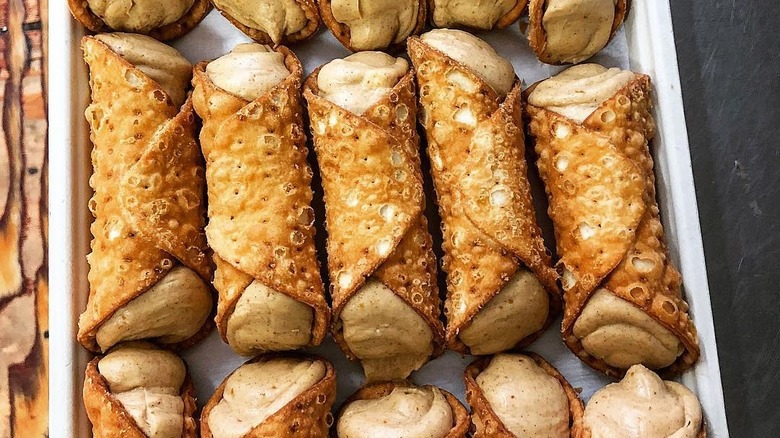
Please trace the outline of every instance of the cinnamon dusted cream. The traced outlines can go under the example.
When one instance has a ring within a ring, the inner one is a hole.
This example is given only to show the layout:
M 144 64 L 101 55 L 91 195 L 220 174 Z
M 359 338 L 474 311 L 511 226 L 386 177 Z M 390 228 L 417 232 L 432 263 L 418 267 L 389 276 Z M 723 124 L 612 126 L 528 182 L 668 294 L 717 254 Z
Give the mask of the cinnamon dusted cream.
M 203 325 L 211 312 L 213 301 L 211 290 L 201 277 L 190 269 L 183 266 L 177 266 L 145 292 L 118 309 L 113 315 L 100 325 L 96 333 L 96 340 L 102 352 L 123 341 L 155 338 L 160 343 L 176 343 L 184 341 L 196 334 Z
M 100 34 L 94 37 L 107 45 L 116 53 L 154 80 L 170 97 L 175 106 L 181 106 L 185 100 L 192 73 L 192 65 L 175 49 L 147 36 L 135 34 L 117 32 Z
M 356 114 L 361 114 L 389 94 L 392 89 L 409 70 L 408 62 L 401 58 L 394 57 L 381 52 L 369 51 L 356 53 L 341 59 L 336 59 L 324 65 L 318 75 L 319 96 Z
M 150 343 L 126 343 L 114 349 L 98 362 L 98 370 L 108 383 L 111 393 L 122 405 L 145 435 L 150 438 L 178 438 L 182 436 L 184 420 L 184 402 L 179 394 L 186 375 L 186 369 L 181 359 L 172 352 L 156 349 Z
M 325 377 L 326 367 L 322 361 L 309 359 L 289 358 L 276 358 L 270 360 L 246 364 L 238 368 L 226 381 L 221 401 L 210 411 L 207 419 L 213 438 L 242 438 L 254 428 Z
M 391 45 L 403 42 L 414 30 L 417 25 L 420 0 L 332 0 L 330 5 L 333 16 L 336 21 L 347 26 L 350 33 L 350 46 L 354 51 L 371 50 L 385 48 Z
M 528 103 L 558 113 L 575 121 L 580 124 L 603 103 L 611 98 L 636 76 L 633 72 L 616 68 L 607 68 L 597 64 L 590 63 L 571 67 L 552 77 L 539 83 L 528 97 Z
M 574 335 L 581 340 L 583 346 L 587 352 L 614 367 L 625 369 L 636 364 L 643 364 L 655 370 L 671 365 L 683 351 L 684 347 L 676 335 L 661 325 L 646 313 L 632 304 L 603 289 L 598 289 L 586 304 L 573 329 Z
M 451 29 L 434 29 L 420 36 L 421 40 L 435 49 L 445 54 L 454 60 L 463 64 L 475 74 L 484 80 L 502 97 L 506 96 L 514 83 L 515 79 L 514 69 L 509 61 L 500 55 L 486 42 L 467 32 Z
M 554 438 L 569 438 L 569 401 L 561 383 L 543 369 L 530 357 L 519 354 L 499 354 L 492 358 L 489 365 L 476 377 L 476 381 L 492 409 L 507 429 L 517 437 Z
M 110 28 L 123 31 L 146 33 L 154 29 L 176 22 L 188 12 L 195 0 L 169 0 L 165 1 L 153 0 L 87 0 L 86 2 L 92 12 L 103 20 Z
M 611 384 L 596 392 L 591 398 L 584 412 L 584 428 L 594 438 L 696 438 L 702 427 L 702 413 L 700 403 L 694 394 L 684 386 L 676 382 L 664 381 L 654 373 L 641 365 L 635 365 L 629 369 L 622 381 Z
M 546 7 L 542 19 L 542 25 L 545 31 L 546 39 L 545 51 L 550 54 L 554 62 L 561 63 L 578 63 L 598 53 L 609 41 L 615 16 L 616 0 L 545 0 Z
M 375 399 L 356 400 L 345 407 L 337 423 L 337 433 L 339 438 L 399 437 L 410 438 L 442 438 L 447 436 L 453 426 L 453 415 L 451 407 L 440 390 L 434 387 L 411 387 L 399 386 L 386 396 Z
M 547 319 L 549 308 L 549 296 L 537 278 L 530 271 L 522 269 L 506 284 L 500 292 L 487 303 L 475 316 L 470 324 L 462 329 L 459 336 L 462 342 L 469 347 L 471 354 L 478 355 L 491 354 L 507 350 L 513 347 L 526 337 L 542 329 Z
M 303 29 L 307 25 L 308 20 L 302 7 L 296 0 L 212 0 L 215 6 L 229 15 L 235 20 L 252 29 L 258 29 L 266 33 L 276 45 L 285 36 L 293 34 Z
M 436 27 L 444 28 L 462 26 L 478 29 L 487 30 L 491 29 L 500 19 L 516 6 L 518 0 L 433 0 L 433 16 L 432 20 Z
M 290 73 L 284 62 L 284 54 L 273 51 L 269 46 L 253 43 L 238 45 L 229 53 L 209 63 L 206 67 L 206 73 L 214 84 L 228 92 L 249 101 L 253 101 L 284 80 Z
M 239 299 L 227 323 L 227 337 L 229 345 L 239 354 L 247 356 L 260 352 L 294 350 L 305 346 L 310 342 L 314 318 L 314 312 L 311 307 L 284 294 L 268 287 L 257 281 L 253 281 L 246 289 Z
M 367 283 L 347 302 L 340 315 L 344 339 L 353 354 L 361 360 L 367 380 L 372 381 L 404 379 L 413 371 L 425 364 L 433 352 L 433 332 L 427 323 L 415 310 L 388 288 L 377 280 L 369 279 Z

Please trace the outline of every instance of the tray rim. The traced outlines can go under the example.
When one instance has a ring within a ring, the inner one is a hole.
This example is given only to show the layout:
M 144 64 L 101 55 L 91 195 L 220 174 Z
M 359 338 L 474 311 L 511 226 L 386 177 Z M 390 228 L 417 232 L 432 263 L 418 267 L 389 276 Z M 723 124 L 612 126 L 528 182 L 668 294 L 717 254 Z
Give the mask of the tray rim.
M 49 120 L 49 223 L 56 227 L 50 235 L 48 253 L 50 264 L 50 367 L 49 432 L 51 437 L 68 437 L 87 436 L 90 426 L 81 403 L 82 370 L 86 364 L 86 355 L 74 340 L 79 312 L 70 292 L 86 286 L 86 271 L 71 259 L 79 238 L 88 238 L 89 230 L 77 229 L 74 218 L 86 211 L 86 196 L 79 192 L 78 177 L 87 165 L 70 150 L 74 140 L 89 133 L 79 111 L 73 111 L 72 103 L 85 101 L 87 96 L 76 87 L 63 87 L 63 79 L 69 83 L 81 68 L 78 41 L 84 31 L 71 17 L 66 2 L 53 2 L 49 6 L 49 70 L 52 74 L 47 81 L 50 114 L 58 114 Z M 656 173 L 659 181 L 667 181 L 671 196 L 659 203 L 669 208 L 663 215 L 665 225 L 672 221 L 675 233 L 669 246 L 683 273 L 685 291 L 697 290 L 696 294 L 686 293 L 699 333 L 702 356 L 694 369 L 684 374 L 680 379 L 696 391 L 701 401 L 710 434 L 714 438 L 729 437 L 698 210 L 697 206 L 669 1 L 640 1 L 634 2 L 625 24 L 631 67 L 651 75 L 654 85 L 658 134 L 656 138 Z

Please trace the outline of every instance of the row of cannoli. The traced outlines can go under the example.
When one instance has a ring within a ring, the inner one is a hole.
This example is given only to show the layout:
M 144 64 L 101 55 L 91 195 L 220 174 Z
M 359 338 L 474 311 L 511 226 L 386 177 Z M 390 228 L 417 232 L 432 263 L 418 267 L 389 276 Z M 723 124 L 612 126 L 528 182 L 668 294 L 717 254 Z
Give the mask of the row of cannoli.
M 576 63 L 591 57 L 605 47 L 624 20 L 629 2 L 625 0 L 361 0 L 212 0 L 179 0 L 164 2 L 152 0 L 120 1 L 100 0 L 68 0 L 72 13 L 84 26 L 95 32 L 118 31 L 146 34 L 163 41 L 173 39 L 190 31 L 207 15 L 213 5 L 229 21 L 254 40 L 263 44 L 291 44 L 311 37 L 316 33 L 322 20 L 339 42 L 352 51 L 400 49 L 408 37 L 422 33 L 428 20 L 433 28 L 465 28 L 483 30 L 507 27 L 517 21 L 527 6 L 529 18 L 528 37 L 531 48 L 542 62 L 553 64 Z
M 520 83 L 510 64 L 483 41 L 461 30 L 435 30 L 409 41 L 413 70 L 405 60 L 379 52 L 363 52 L 325 64 L 302 83 L 302 66 L 291 50 L 254 44 L 240 45 L 226 56 L 194 66 L 194 92 L 187 94 L 191 65 L 175 50 L 145 36 L 115 33 L 83 39 L 93 97 L 86 113 L 94 143 L 91 210 L 94 215 L 89 302 L 79 321 L 79 340 L 88 350 L 105 351 L 122 341 L 148 339 L 186 348 L 209 331 L 213 304 L 212 285 L 218 296 L 214 319 L 221 337 L 239 354 L 294 350 L 321 343 L 329 329 L 347 356 L 361 361 L 369 381 L 402 379 L 447 348 L 476 355 L 492 354 L 528 345 L 548 327 L 561 307 L 558 277 L 536 221 L 526 169 Z M 555 229 L 564 302 L 563 339 L 572 351 L 592 367 L 615 377 L 638 362 L 669 375 L 690 368 L 699 355 L 695 329 L 680 293 L 681 277 L 669 260 L 660 223 L 648 142 L 654 134 L 648 77 L 627 71 L 582 64 L 527 89 L 527 113 Z M 303 121 L 303 97 L 307 100 L 311 130 L 324 191 L 332 312 L 328 309 L 315 248 L 311 180 Z M 447 275 L 444 328 L 441 322 L 435 257 L 426 219 L 416 120 L 424 127 L 443 233 L 443 268 Z M 195 112 L 203 122 L 197 147 Z
M 360 438 L 383 437 L 427 438 L 491 437 L 582 438 L 662 437 L 701 438 L 706 436 L 700 403 L 691 391 L 676 382 L 665 381 L 642 365 L 632 366 L 622 380 L 597 391 L 585 407 L 577 392 L 555 368 L 535 353 L 509 353 L 481 358 L 465 369 L 466 400 L 471 407 L 471 413 L 449 392 L 431 385 L 419 386 L 402 380 L 369 384 L 350 396 L 341 407 L 335 420 L 331 412 L 336 394 L 336 371 L 328 361 L 318 356 L 297 354 L 267 354 L 250 360 L 228 375 L 216 389 L 203 408 L 198 422 L 195 417 L 194 389 L 184 362 L 172 352 L 158 349 L 147 343 L 126 343 L 88 363 L 84 388 L 84 398 L 95 438 L 118 436 L 160 438 L 196 437 L 213 438 L 295 437 L 314 438 L 319 437 Z

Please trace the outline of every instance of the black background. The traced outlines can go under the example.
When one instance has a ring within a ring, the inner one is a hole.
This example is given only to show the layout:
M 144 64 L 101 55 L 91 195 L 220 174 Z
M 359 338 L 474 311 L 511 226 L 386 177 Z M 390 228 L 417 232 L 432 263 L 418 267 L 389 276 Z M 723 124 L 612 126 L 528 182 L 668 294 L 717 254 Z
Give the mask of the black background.
M 671 0 L 676 43 L 709 278 L 730 433 L 731 437 L 780 437 L 780 242 L 780 61 L 780 0 Z

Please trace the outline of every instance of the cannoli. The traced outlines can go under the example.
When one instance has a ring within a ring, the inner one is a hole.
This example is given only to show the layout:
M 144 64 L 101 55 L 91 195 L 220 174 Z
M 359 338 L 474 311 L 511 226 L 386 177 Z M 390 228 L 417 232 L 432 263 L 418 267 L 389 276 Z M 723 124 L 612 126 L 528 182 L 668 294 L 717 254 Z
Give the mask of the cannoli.
M 555 273 L 535 218 L 524 156 L 524 137 L 521 118 L 520 85 L 510 64 L 483 41 L 466 32 L 442 29 L 409 39 L 409 53 L 416 70 L 420 91 L 421 113 L 420 120 L 426 131 L 429 155 L 442 223 L 444 250 L 443 269 L 447 272 L 446 331 L 448 346 L 458 351 L 481 355 L 496 353 L 532 342 L 550 323 L 560 306 Z
M 287 438 L 326 438 L 334 419 L 330 411 L 336 395 L 336 377 L 334 368 L 326 360 L 316 356 L 290 355 L 266 355 L 254 359 L 241 366 L 228 376 L 215 391 L 203 409 L 201 417 L 201 437 L 206 438 L 257 438 L 264 437 Z
M 428 0 L 431 25 L 437 28 L 444 28 L 461 27 L 484 30 L 488 30 L 496 28 L 506 28 L 518 19 L 526 7 L 528 0 Z
M 613 37 L 624 20 L 629 0 L 529 0 L 529 44 L 540 61 L 549 64 L 579 63 L 591 57 L 603 49 Z
M 413 74 L 405 60 L 379 52 L 360 52 L 324 65 L 306 80 L 303 91 L 308 103 L 313 138 L 323 182 L 328 236 L 328 255 L 333 301 L 333 335 L 349 358 L 361 360 L 368 381 L 403 379 L 443 350 L 443 336 L 436 279 L 436 262 L 424 212 L 424 197 L 416 128 L 416 100 Z
M 512 353 L 483 358 L 471 364 L 465 371 L 466 397 L 472 408 L 471 418 L 475 428 L 474 437 L 512 438 L 519 437 L 560 438 L 580 437 L 582 425 L 583 405 L 577 394 L 565 378 L 551 365 L 538 355 L 531 353 L 520 354 Z
M 83 392 L 83 398 L 88 418 L 92 424 L 92 435 L 96 438 L 126 437 L 131 438 L 197 438 L 197 425 L 193 415 L 196 409 L 194 388 L 184 362 L 172 352 L 159 349 L 150 344 L 142 342 L 129 342 L 116 347 L 104 356 L 93 359 L 87 366 Z
M 208 13 L 212 9 L 209 0 L 137 0 L 127 1 L 105 0 L 68 0 L 68 5 L 73 16 L 88 29 L 94 32 L 122 31 L 148 35 L 156 39 L 163 41 L 174 39 L 187 33 L 195 27 Z
M 191 101 L 185 94 L 191 74 L 191 65 L 175 50 L 147 36 L 116 33 L 83 38 L 81 46 L 90 71 L 91 101 L 85 114 L 90 126 L 93 173 L 89 182 L 94 191 L 89 207 L 93 215 L 89 278 L 90 292 L 86 310 L 80 317 L 78 339 L 87 349 L 102 352 L 121 341 L 153 338 L 159 343 L 187 345 L 202 337 L 211 326 L 207 321 L 212 308 L 211 271 L 203 228 L 205 224 L 205 188 L 203 160 L 194 138 L 195 124 Z
M 620 382 L 607 385 L 592 396 L 584 410 L 582 438 L 631 438 L 635 437 L 650 438 L 706 438 L 707 435 L 699 400 L 690 390 L 681 384 L 671 381 L 665 381 L 653 372 L 641 365 L 633 365 Z
M 338 41 L 351 51 L 355 52 L 359 51 L 393 49 L 402 47 L 408 36 L 419 34 L 424 29 L 427 9 L 426 0 L 319 0 L 320 10 L 323 22 L 330 30 Z
M 341 408 L 337 424 L 337 438 L 403 437 L 410 438 L 464 438 L 469 428 L 469 418 L 466 409 L 455 396 L 444 390 L 430 385 L 419 387 L 402 382 L 372 384 L 361 389 L 350 397 Z
M 209 197 L 207 237 L 214 254 L 216 269 L 214 284 L 219 294 L 216 323 L 222 337 L 238 354 L 249 355 L 265 351 L 292 350 L 319 344 L 326 334 L 329 316 L 315 251 L 311 184 L 312 172 L 308 165 L 300 102 L 301 64 L 295 55 L 283 46 L 274 51 L 260 44 L 239 44 L 232 52 L 212 62 L 201 62 L 195 67 L 193 100 L 195 109 L 203 121 L 200 139 L 206 162 L 206 177 Z
M 307 39 L 315 34 L 320 24 L 320 15 L 315 0 L 211 0 L 216 9 L 227 19 L 240 30 L 257 42 L 274 45 L 294 43 Z
M 575 354 L 591 366 L 613 377 L 619 377 L 632 365 L 641 363 L 666 375 L 680 372 L 690 367 L 700 355 L 695 327 L 688 315 L 688 306 L 681 296 L 681 277 L 669 259 L 655 195 L 653 163 L 648 144 L 655 134 L 655 125 L 651 114 L 650 77 L 615 68 L 608 69 L 596 64 L 585 64 L 573 67 L 528 89 L 527 111 L 530 118 L 530 131 L 536 142 L 537 164 L 550 201 L 549 213 L 554 225 L 564 292 L 565 309 L 562 328 L 563 339 Z

